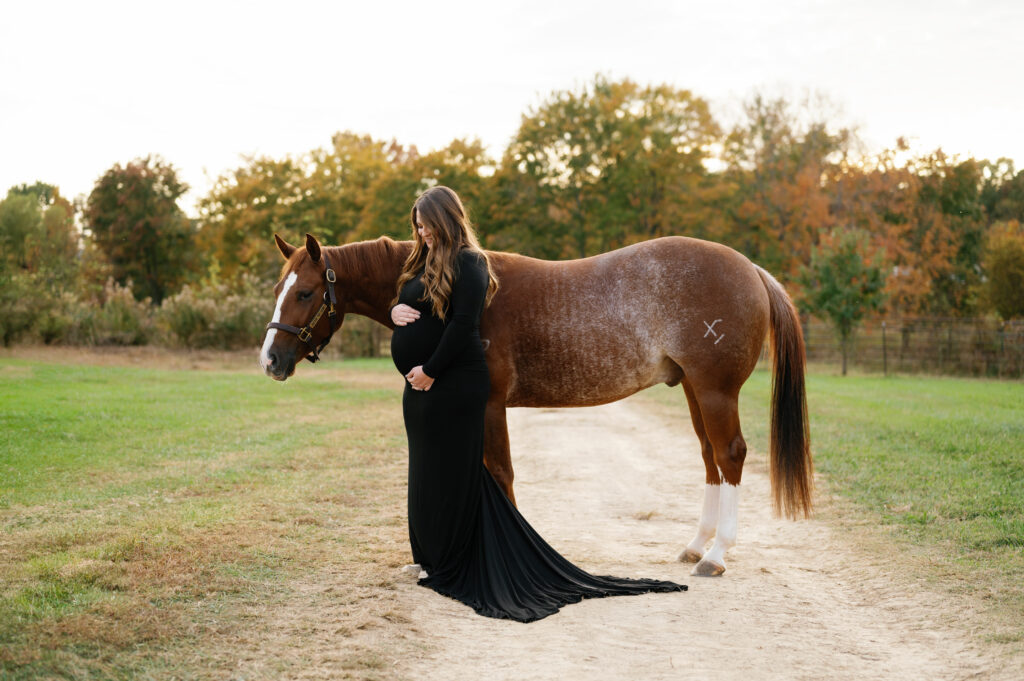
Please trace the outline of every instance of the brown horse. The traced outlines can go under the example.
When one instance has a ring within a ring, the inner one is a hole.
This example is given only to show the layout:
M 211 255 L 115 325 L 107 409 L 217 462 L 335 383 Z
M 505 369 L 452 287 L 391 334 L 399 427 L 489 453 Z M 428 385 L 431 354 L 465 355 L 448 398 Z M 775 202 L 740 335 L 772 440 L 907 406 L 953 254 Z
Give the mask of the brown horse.
M 706 468 L 705 498 L 697 534 L 678 558 L 697 563 L 692 574 L 717 575 L 725 571 L 724 553 L 736 543 L 739 486 L 747 447 L 741 433 L 737 401 L 740 389 L 755 367 L 769 328 L 773 338 L 774 370 L 771 411 L 770 468 L 775 510 L 793 518 L 810 513 L 812 473 L 804 383 L 804 345 L 798 318 L 787 293 L 772 276 L 729 247 L 685 237 L 666 237 L 580 260 L 550 262 L 502 252 L 488 252 L 501 287 L 480 321 L 492 386 L 486 412 L 484 463 L 513 502 L 511 465 L 505 411 L 510 406 L 545 407 L 591 406 L 618 400 L 658 383 L 683 386 Z M 331 312 L 361 314 L 394 329 L 389 313 L 398 274 L 413 244 L 385 238 L 325 249 L 309 234 L 305 247 L 295 247 L 274 236 L 287 262 L 275 290 L 277 304 L 261 353 L 261 363 L 268 376 L 285 381 L 307 350 L 312 361 L 338 325 Z

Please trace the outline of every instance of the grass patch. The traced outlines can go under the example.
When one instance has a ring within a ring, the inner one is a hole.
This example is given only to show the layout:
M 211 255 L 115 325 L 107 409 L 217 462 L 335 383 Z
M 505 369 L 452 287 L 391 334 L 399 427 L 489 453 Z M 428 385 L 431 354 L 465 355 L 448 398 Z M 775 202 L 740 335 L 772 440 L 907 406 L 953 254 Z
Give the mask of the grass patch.
M 1024 386 L 1020 383 L 933 377 L 836 376 L 816 373 L 807 377 L 807 390 L 816 472 L 825 476 L 830 490 L 853 503 L 859 512 L 901 541 L 925 551 L 932 576 L 957 594 L 971 593 L 988 602 L 984 608 L 1003 624 L 990 640 L 1020 641 L 1024 632 Z M 759 459 L 767 452 L 770 372 L 757 370 L 742 389 L 740 406 L 745 438 Z M 660 387 L 645 393 L 662 404 L 676 405 L 688 414 L 682 391 Z
M 221 358 L 213 370 L 165 369 L 117 365 L 105 354 L 99 362 L 63 364 L 36 359 L 0 358 L 0 678 L 226 678 L 230 675 L 295 675 L 315 648 L 308 637 L 316 622 L 331 621 L 333 629 L 322 633 L 324 649 L 351 656 L 364 669 L 379 669 L 386 661 L 368 658 L 360 633 L 403 613 L 394 593 L 397 570 L 408 554 L 404 509 L 405 442 L 400 409 L 401 380 L 386 361 L 348 361 L 301 368 L 301 378 L 278 384 L 256 372 L 250 357 L 237 368 Z M 377 641 L 400 651 L 404 643 L 377 632 Z M 237 651 L 251 647 L 261 641 L 248 663 Z M 260 659 L 272 659 L 272 670 L 252 667 Z M 285 633 L 268 639 L 267 632 L 279 624 Z

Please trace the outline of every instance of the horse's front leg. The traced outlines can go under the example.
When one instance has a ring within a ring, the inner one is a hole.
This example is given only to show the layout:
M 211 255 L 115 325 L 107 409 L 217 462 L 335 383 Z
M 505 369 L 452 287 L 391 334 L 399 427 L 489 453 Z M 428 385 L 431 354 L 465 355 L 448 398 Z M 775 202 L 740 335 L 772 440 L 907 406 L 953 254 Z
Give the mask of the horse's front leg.
M 503 391 L 499 394 L 492 394 L 486 406 L 484 430 L 484 464 L 495 480 L 511 502 L 515 505 L 513 486 L 514 471 L 511 462 L 509 437 L 507 428 L 505 400 Z

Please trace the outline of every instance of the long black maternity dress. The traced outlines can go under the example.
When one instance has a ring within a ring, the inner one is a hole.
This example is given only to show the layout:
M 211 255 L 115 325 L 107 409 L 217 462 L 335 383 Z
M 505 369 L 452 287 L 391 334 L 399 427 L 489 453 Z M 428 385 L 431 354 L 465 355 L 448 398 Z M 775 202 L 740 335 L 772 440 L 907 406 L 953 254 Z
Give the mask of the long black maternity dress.
M 486 266 L 480 255 L 465 249 L 459 254 L 446 322 L 434 316 L 430 302 L 420 300 L 425 290 L 418 276 L 403 286 L 398 301 L 418 309 L 422 315 L 416 322 L 395 329 L 391 345 L 393 361 L 403 376 L 418 364 L 435 381 L 428 391 L 413 390 L 407 381 L 403 397 L 403 410 L 409 445 L 408 520 L 413 559 L 430 575 L 418 583 L 469 605 L 481 615 L 530 622 L 555 613 L 562 605 L 593 597 L 687 590 L 686 586 L 670 582 L 593 576 L 578 568 L 557 553 L 526 522 L 483 465 L 484 413 L 489 391 L 489 376 L 478 328 L 488 284 Z

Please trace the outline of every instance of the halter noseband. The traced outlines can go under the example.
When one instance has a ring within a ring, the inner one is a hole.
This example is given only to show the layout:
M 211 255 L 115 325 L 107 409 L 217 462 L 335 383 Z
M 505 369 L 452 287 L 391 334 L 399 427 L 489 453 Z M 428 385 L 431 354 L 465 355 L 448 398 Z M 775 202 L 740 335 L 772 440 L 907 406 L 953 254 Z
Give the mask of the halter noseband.
M 340 326 L 337 322 L 336 294 L 334 285 L 336 281 L 336 272 L 331 266 L 326 251 L 321 254 L 325 264 L 325 277 L 327 289 L 324 294 L 324 301 L 309 323 L 301 328 L 273 321 L 267 324 L 266 329 L 277 329 L 294 334 L 304 343 L 311 348 L 311 352 L 304 358 L 313 363 L 319 360 L 319 353 L 324 349 Z M 311 344 L 312 331 L 320 321 L 325 311 L 327 312 L 331 327 L 331 331 L 318 347 Z

